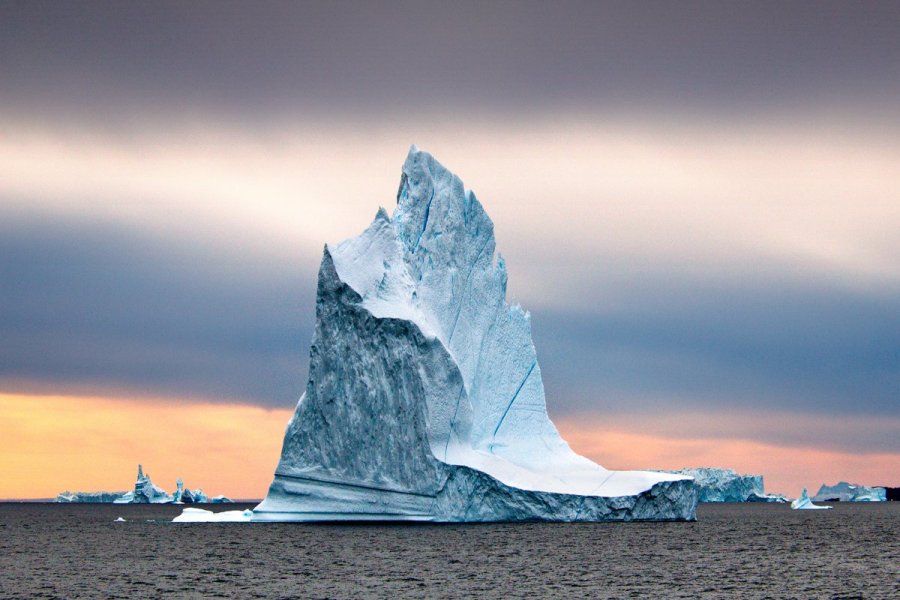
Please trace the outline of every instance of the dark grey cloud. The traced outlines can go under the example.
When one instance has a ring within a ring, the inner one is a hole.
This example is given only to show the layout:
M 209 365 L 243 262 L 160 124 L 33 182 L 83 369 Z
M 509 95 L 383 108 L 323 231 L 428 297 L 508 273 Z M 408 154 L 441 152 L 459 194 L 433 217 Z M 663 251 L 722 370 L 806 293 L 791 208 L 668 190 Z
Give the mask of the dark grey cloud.
M 214 250 L 97 222 L 89 223 L 57 218 L 11 222 L 8 214 L 0 233 L 0 381 L 6 391 L 20 389 L 62 393 L 84 390 L 122 390 L 138 395 L 245 401 L 270 406 L 291 406 L 305 389 L 305 366 L 313 319 L 315 257 L 279 268 L 253 269 L 253 262 L 217 259 Z
M 772 409 L 824 415 L 898 415 L 900 386 L 900 296 L 895 292 L 863 292 L 812 283 L 793 285 L 784 282 L 746 288 L 737 283 L 728 287 L 694 282 L 690 291 L 670 281 L 647 281 L 641 286 L 646 293 L 662 300 L 611 313 L 547 313 L 534 315 L 533 329 L 548 395 L 567 398 L 566 406 L 556 406 L 556 414 L 599 409 L 619 413 L 642 412 L 663 413 L 678 409 L 745 409 L 762 413 Z
M 413 111 L 483 111 L 509 113 L 519 110 L 645 108 L 674 114 L 683 111 L 763 111 L 776 107 L 798 109 L 837 105 L 857 110 L 880 107 L 895 113 L 900 85 L 900 6 L 895 2 L 453 2 L 188 2 L 57 2 L 25 1 L 0 3 L 0 100 L 8 108 L 59 114 L 71 111 L 103 117 L 133 118 L 147 112 L 174 118 L 180 111 L 206 110 L 250 118 L 285 113 L 333 111 L 365 115 Z

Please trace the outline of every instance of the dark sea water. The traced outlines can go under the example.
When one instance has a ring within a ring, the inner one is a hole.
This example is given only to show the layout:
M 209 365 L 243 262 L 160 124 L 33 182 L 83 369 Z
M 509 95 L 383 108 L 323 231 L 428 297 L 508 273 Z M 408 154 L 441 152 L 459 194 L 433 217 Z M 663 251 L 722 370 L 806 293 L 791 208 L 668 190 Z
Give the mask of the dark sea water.
M 832 511 L 791 511 L 787 505 L 701 505 L 694 523 L 425 525 L 175 524 L 165 522 L 181 512 L 178 506 L 0 504 L 0 598 L 146 598 L 195 597 L 264 598 L 459 597 L 490 598 L 526 597 L 593 598 L 900 598 L 900 502 L 872 504 L 836 504 Z M 112 522 L 121 515 L 127 523 Z

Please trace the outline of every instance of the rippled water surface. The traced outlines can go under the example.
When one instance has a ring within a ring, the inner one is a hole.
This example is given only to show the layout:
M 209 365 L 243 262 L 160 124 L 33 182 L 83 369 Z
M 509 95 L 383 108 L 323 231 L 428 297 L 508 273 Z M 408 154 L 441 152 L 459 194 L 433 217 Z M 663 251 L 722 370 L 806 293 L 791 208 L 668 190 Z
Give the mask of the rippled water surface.
M 397 597 L 730 598 L 900 598 L 900 502 L 872 504 L 836 504 L 833 511 L 793 511 L 784 505 L 701 505 L 695 523 L 428 525 L 174 524 L 166 522 L 181 511 L 177 506 L 0 504 L 0 594 L 3 598 L 96 597 L 221 597 L 320 598 Z M 121 515 L 126 523 L 112 522 Z

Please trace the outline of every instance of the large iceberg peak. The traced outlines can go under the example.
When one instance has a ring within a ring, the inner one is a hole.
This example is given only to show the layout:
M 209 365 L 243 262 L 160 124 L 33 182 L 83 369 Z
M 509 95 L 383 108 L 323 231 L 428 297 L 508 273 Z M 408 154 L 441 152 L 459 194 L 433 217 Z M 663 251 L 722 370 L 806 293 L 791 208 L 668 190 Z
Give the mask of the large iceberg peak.
M 382 208 L 362 235 L 325 248 L 319 276 L 308 385 L 288 426 L 275 479 L 255 518 L 266 520 L 289 520 L 394 518 L 448 520 L 553 519 L 568 520 L 693 518 L 697 492 L 688 477 L 650 472 L 612 472 L 573 452 L 560 436 L 547 413 L 542 380 L 527 312 L 506 302 L 507 267 L 495 250 L 494 225 L 475 195 L 433 157 L 413 146 L 404 163 L 393 217 Z

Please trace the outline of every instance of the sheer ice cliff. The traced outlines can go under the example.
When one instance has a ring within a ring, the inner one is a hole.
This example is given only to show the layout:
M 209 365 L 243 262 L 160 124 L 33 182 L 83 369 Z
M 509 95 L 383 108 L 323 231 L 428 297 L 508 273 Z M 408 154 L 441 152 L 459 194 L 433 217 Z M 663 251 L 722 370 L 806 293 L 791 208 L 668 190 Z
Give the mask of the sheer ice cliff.
M 372 224 L 358 237 L 325 248 L 318 279 L 315 331 L 310 352 L 309 381 L 286 431 L 281 458 L 266 498 L 253 512 L 253 521 L 410 520 L 453 522 L 539 520 L 564 521 L 636 520 L 694 520 L 698 491 L 689 477 L 656 472 L 609 471 L 570 450 L 547 415 L 541 374 L 531 336 L 529 314 L 505 301 L 507 276 L 504 259 L 495 253 L 494 225 L 472 192 L 430 155 L 412 147 L 404 165 L 393 218 L 380 208 Z M 198 512 L 190 520 L 203 520 Z

